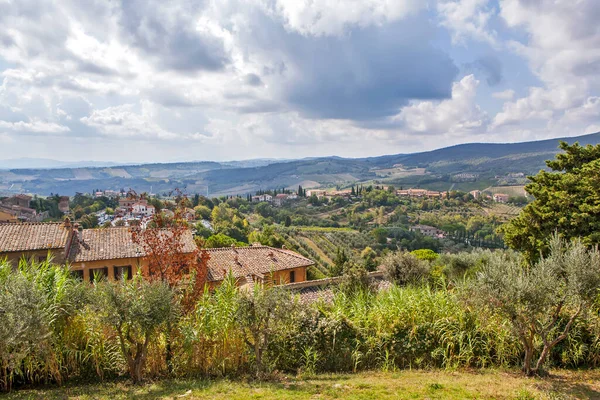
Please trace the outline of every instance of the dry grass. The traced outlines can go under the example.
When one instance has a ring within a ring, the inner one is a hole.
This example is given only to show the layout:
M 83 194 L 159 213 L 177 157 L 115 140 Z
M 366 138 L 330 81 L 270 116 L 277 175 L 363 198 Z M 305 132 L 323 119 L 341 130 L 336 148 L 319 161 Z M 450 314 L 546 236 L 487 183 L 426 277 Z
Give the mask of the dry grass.
M 284 378 L 276 382 L 249 382 L 222 380 L 209 381 L 203 380 L 166 380 L 135 387 L 125 382 L 115 382 L 32 390 L 22 390 L 6 395 L 6 399 L 109 399 L 113 400 L 130 398 L 141 399 L 220 399 L 229 400 L 244 399 L 452 399 L 600 399 L 600 371 L 554 371 L 549 378 L 525 378 L 519 372 L 492 370 L 451 372 L 440 370 L 428 371 L 404 371 L 392 373 L 369 372 L 352 375 L 321 375 L 311 378 Z

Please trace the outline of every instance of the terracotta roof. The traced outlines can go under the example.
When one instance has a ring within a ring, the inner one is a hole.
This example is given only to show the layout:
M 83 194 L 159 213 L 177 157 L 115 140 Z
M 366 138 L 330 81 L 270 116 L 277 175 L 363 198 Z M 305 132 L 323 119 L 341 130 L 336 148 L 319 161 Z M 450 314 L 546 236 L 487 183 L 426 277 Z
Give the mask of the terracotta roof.
M 316 280 L 287 284 L 282 286 L 284 288 L 289 290 L 293 293 L 299 295 L 301 303 L 311 303 L 320 300 L 331 303 L 334 297 L 334 289 L 341 281 L 343 277 L 333 277 Z M 378 291 L 385 290 L 391 287 L 391 283 L 385 279 L 384 273 L 381 271 L 374 271 L 367 274 L 372 287 Z
M 69 262 L 83 262 L 101 260 L 143 257 L 145 253 L 142 245 L 134 243 L 132 234 L 128 227 L 112 227 L 114 228 L 94 229 L 86 229 L 82 231 L 82 243 L 75 239 L 72 245 L 69 256 Z M 197 248 L 194 241 L 191 231 L 187 231 L 184 235 L 184 253 L 190 253 Z
M 69 233 L 62 223 L 15 223 L 11 224 L 0 224 L 0 252 L 6 252 L 27 251 L 53 249 L 64 248 L 67 243 Z
M 259 245 L 254 245 L 246 247 L 224 248 L 214 248 L 204 249 L 210 256 L 208 263 L 208 281 L 219 281 L 224 279 L 226 272 L 231 271 L 234 277 L 238 278 L 253 274 L 261 277 L 274 271 L 278 271 L 301 267 L 307 267 L 314 264 L 314 262 L 292 251 Z

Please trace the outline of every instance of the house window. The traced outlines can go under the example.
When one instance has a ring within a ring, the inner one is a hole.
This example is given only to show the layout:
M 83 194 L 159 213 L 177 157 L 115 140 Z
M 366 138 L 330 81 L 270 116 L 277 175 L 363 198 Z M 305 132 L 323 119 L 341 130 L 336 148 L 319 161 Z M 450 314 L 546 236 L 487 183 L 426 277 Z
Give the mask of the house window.
M 109 268 L 105 267 L 104 268 L 100 268 L 90 269 L 89 272 L 89 278 L 91 283 L 98 281 L 102 279 L 106 279 L 108 276 L 108 269 Z
M 294 283 L 295 281 L 295 271 L 290 271 L 289 282 L 290 283 Z
M 70 272 L 71 276 L 77 279 L 82 281 L 84 278 L 84 274 L 83 270 L 71 270 Z
M 126 279 L 132 279 L 132 269 L 131 265 L 126 265 L 128 266 L 114 266 L 114 279 L 117 280 L 122 280 L 125 275 Z

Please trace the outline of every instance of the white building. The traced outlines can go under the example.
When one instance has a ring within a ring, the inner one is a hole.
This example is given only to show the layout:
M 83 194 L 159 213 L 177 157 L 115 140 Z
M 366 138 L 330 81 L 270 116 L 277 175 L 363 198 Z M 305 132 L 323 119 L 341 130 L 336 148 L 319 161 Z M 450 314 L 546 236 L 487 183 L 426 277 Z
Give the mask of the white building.
M 497 193 L 493 195 L 493 199 L 495 202 L 502 203 L 507 203 L 509 199 L 509 195 L 500 193 Z
M 410 231 L 416 232 L 417 231 L 426 236 L 428 236 L 434 238 L 442 238 L 445 236 L 445 232 L 435 227 L 426 225 L 422 225 L 418 224 L 420 225 L 415 225 L 410 227 Z
M 155 208 L 153 205 L 147 204 L 147 202 L 143 200 L 132 205 L 132 214 L 138 216 L 144 216 L 149 217 L 153 216 L 155 212 Z
M 264 195 L 257 195 L 252 197 L 252 202 L 272 202 L 273 198 L 271 195 L 267 194 L 262 194 Z

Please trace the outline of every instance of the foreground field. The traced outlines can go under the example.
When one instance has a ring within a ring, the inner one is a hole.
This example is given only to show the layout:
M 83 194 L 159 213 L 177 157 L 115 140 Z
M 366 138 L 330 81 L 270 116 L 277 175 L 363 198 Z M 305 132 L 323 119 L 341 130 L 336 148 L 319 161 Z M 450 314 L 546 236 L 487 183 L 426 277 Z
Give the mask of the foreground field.
M 199 399 L 339 399 L 544 399 L 600 399 L 600 371 L 553 371 L 550 377 L 534 379 L 524 377 L 516 371 L 498 371 L 494 370 L 450 372 L 437 371 L 403 371 L 395 373 L 364 373 L 352 375 L 319 375 L 313 378 L 283 378 L 279 381 L 266 383 L 220 380 L 212 381 L 194 380 L 160 381 L 142 386 L 134 386 L 125 382 L 95 384 L 33 390 L 22 390 L 6 395 L 6 399 L 145 399 L 164 399 L 168 398 Z

